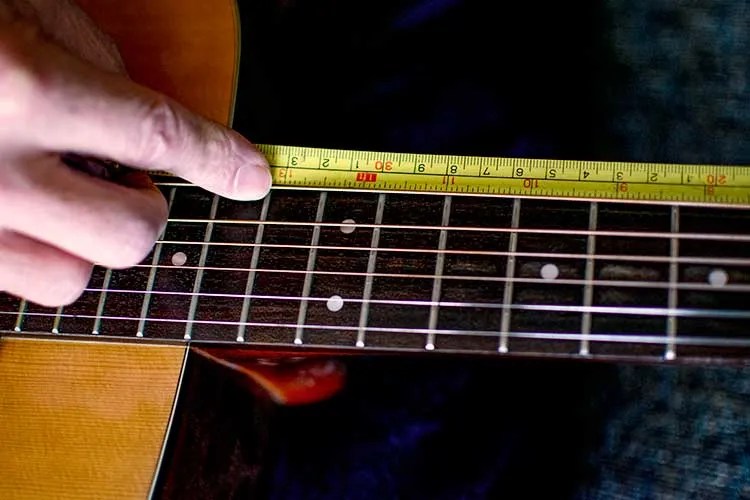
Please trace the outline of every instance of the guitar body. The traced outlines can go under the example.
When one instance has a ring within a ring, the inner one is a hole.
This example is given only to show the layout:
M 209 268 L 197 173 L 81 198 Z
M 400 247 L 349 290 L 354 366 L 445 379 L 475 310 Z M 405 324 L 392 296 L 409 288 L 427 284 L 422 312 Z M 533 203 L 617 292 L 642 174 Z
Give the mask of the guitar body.
M 0 377 L 3 397 L 0 401 L 0 466 L 3 470 L 0 485 L 0 497 L 8 499 L 73 498 L 148 498 L 162 454 L 186 356 L 186 348 L 179 346 L 136 346 L 113 343 L 72 343 L 23 339 L 4 339 L 0 344 Z
M 82 498 L 148 498 L 156 483 L 189 351 L 185 345 L 148 346 L 117 343 L 72 342 L 11 338 L 0 340 L 0 471 L 0 499 Z M 132 80 L 166 93 L 194 111 L 223 124 L 230 124 L 235 90 L 239 36 L 234 2 L 189 1 L 125 2 L 102 0 L 84 0 L 77 2 L 118 45 Z M 273 385 L 274 374 L 265 369 L 266 385 Z

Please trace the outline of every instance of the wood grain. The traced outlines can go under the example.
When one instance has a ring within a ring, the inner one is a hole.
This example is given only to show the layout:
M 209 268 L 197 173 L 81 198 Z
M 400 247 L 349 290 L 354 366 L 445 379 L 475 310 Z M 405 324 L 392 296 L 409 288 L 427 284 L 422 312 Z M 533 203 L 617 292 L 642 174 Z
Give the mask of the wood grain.
M 131 78 L 138 83 L 165 93 L 195 112 L 224 125 L 231 123 L 237 74 L 239 36 L 235 2 L 231 0 L 214 1 L 188 0 L 173 1 L 129 2 L 114 0 L 76 0 L 81 7 L 117 44 Z
M 185 354 L 185 347 L 158 345 L 148 346 L 113 343 L 65 342 L 7 338 L 0 341 L 0 483 L 0 499 L 36 499 L 45 498 L 78 499 L 146 498 L 152 483 L 166 434 Z

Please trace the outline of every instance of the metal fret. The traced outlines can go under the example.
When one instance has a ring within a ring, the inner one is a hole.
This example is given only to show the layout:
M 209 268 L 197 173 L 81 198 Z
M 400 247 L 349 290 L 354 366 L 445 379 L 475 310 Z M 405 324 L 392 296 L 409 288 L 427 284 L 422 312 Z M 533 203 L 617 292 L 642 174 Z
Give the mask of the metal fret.
M 668 292 L 668 304 L 669 314 L 667 318 L 666 326 L 667 342 L 664 357 L 668 360 L 672 360 L 676 358 L 676 346 L 677 318 L 673 311 L 675 311 L 678 305 L 678 291 L 676 286 L 679 280 L 679 268 L 677 259 L 679 255 L 679 240 L 676 236 L 679 233 L 679 219 L 680 217 L 679 206 L 674 205 L 671 210 L 671 232 L 675 237 L 671 238 L 670 243 L 669 285 Z
M 101 291 L 97 305 L 96 316 L 92 330 L 92 335 L 98 335 L 101 324 L 101 317 L 103 316 L 106 300 L 106 295 L 110 285 L 112 273 L 112 269 L 107 269 L 104 278 Z
M 513 290 L 513 280 L 515 273 L 515 253 L 517 249 L 518 234 L 517 230 L 519 226 L 521 205 L 521 198 L 515 198 L 513 204 L 511 224 L 511 231 L 509 236 L 508 253 L 506 263 L 506 279 L 504 291 L 503 307 L 501 318 L 500 341 L 498 349 L 501 353 L 508 353 L 508 342 L 511 314 L 511 309 Z
M 240 317 L 240 326 L 238 327 L 236 341 L 241 342 L 245 342 L 246 324 L 250 308 L 250 296 L 254 288 L 256 276 L 256 270 L 259 262 L 260 252 L 265 227 L 263 223 L 266 221 L 270 204 L 271 192 L 265 198 L 262 205 L 259 221 L 255 236 L 255 245 L 252 252 L 250 265 L 250 269 L 245 289 L 245 296 L 242 307 Z
M 157 243 L 155 246 L 148 279 L 138 324 L 136 336 L 143 337 L 147 315 L 151 300 L 154 283 L 155 283 L 156 271 L 161 255 L 163 243 Z M 177 189 L 173 187 L 170 191 L 168 202 L 168 212 L 170 212 L 173 205 Z M 163 240 L 166 230 L 166 226 L 159 239 Z
M 64 307 L 60 306 L 56 310 L 55 316 L 53 321 L 53 325 L 51 331 L 54 334 L 58 334 L 60 325 L 62 319 L 62 315 Z
M 438 321 L 439 309 L 439 303 L 441 295 L 442 283 L 442 277 L 445 259 L 445 253 L 443 252 L 446 248 L 448 234 L 448 230 L 441 230 L 439 235 L 438 248 L 441 251 L 437 254 L 433 282 L 433 286 L 429 318 L 429 330 L 436 330 Z M 451 206 L 452 201 L 451 196 L 446 196 L 444 200 L 442 216 L 442 225 L 447 228 L 450 222 Z M 429 333 L 426 340 L 425 350 L 435 350 L 435 333 Z
M 704 212 L 695 207 L 635 207 L 613 202 L 493 199 L 446 194 L 412 199 L 407 193 L 358 196 L 331 195 L 323 207 L 319 191 L 295 197 L 281 189 L 250 205 L 220 200 L 206 239 L 214 195 L 200 190 L 166 189 L 163 194 L 175 199 L 169 214 L 181 218 L 170 221 L 164 240 L 135 270 L 96 269 L 80 303 L 53 309 L 0 294 L 0 327 L 19 336 L 37 335 L 60 339 L 110 340 L 126 332 L 152 338 L 130 339 L 139 342 L 179 340 L 190 330 L 190 343 L 232 342 L 293 348 L 296 331 L 299 344 L 365 352 L 364 348 L 409 351 L 428 355 L 442 352 L 538 354 L 609 359 L 629 356 L 653 359 L 740 358 L 750 353 L 750 340 L 743 328 L 750 317 L 746 299 L 750 291 L 750 259 L 742 242 L 727 240 L 726 235 L 746 230 L 750 215 L 743 211 Z M 540 271 L 546 265 L 559 267 L 556 278 Z M 349 305 L 339 310 L 329 304 L 340 297 Z M 714 234 L 705 242 L 691 235 Z
M 365 341 L 366 329 L 369 317 L 369 302 L 371 297 L 374 280 L 374 275 L 377 262 L 377 255 L 380 237 L 380 227 L 374 227 L 373 229 L 364 287 L 356 343 L 356 347 L 365 347 Z M 375 226 L 379 226 L 382 222 L 386 199 L 386 194 L 381 193 L 378 197 L 375 219 Z
M 26 311 L 28 304 L 25 299 L 21 301 L 17 314 L 17 317 L 14 328 L 14 332 L 21 332 L 22 330 Z
M 583 298 L 583 307 L 591 307 L 593 300 L 593 287 L 595 267 L 595 261 L 593 257 L 596 250 L 596 239 L 595 232 L 597 227 L 598 211 L 598 206 L 597 202 L 591 202 L 589 212 L 589 231 L 591 231 L 587 239 L 587 257 L 585 267 Z M 591 312 L 585 311 L 582 316 L 581 331 L 582 338 L 580 343 L 579 354 L 586 357 L 590 354 L 589 343 L 589 336 L 591 332 Z
M 209 245 L 204 245 L 201 250 L 198 268 L 193 286 L 193 296 L 191 297 L 184 336 L 185 341 L 192 339 L 192 332 L 199 299 L 199 293 L 201 288 L 204 271 L 209 249 Z M 220 198 L 218 195 L 214 195 L 210 211 L 210 219 L 215 220 Z M 208 223 L 206 229 L 204 237 L 204 243 L 210 243 L 214 227 L 213 223 Z
M 310 296 L 312 285 L 313 276 L 311 272 L 314 270 L 317 254 L 317 246 L 319 241 L 321 229 L 320 223 L 322 220 L 327 199 L 327 192 L 321 192 L 315 218 L 316 225 L 314 226 L 311 241 L 311 247 L 309 251 L 306 270 L 309 272 L 305 275 L 295 334 L 294 344 L 299 345 L 303 344 L 303 336 L 306 319 L 308 304 L 307 298 Z

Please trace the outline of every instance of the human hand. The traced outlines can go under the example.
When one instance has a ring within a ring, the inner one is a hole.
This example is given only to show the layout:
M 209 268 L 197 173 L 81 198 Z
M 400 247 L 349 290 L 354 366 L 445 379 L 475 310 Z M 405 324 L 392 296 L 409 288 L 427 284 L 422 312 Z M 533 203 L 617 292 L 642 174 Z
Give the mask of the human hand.
M 87 284 L 94 263 L 121 269 L 139 263 L 149 252 L 167 220 L 166 201 L 142 171 L 129 175 L 122 186 L 70 169 L 61 160 L 61 154 L 72 153 L 109 159 L 134 167 L 168 171 L 220 195 L 233 199 L 248 200 L 264 197 L 272 183 L 266 160 L 250 143 L 235 132 L 198 117 L 166 97 L 127 80 L 115 48 L 76 7 L 63 0 L 0 0 L 0 290 L 46 306 L 66 305 L 78 298 Z

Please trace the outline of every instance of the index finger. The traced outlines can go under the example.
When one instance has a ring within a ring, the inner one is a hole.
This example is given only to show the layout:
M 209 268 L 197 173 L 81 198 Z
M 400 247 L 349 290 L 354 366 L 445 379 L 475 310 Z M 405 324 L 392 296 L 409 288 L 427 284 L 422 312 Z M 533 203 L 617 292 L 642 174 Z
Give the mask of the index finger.
M 111 159 L 137 168 L 167 171 L 223 196 L 235 199 L 255 199 L 263 197 L 271 186 L 271 177 L 266 158 L 246 139 L 236 132 L 192 113 L 172 99 L 137 84 L 121 76 L 105 72 L 78 59 L 56 45 L 40 40 L 29 42 L 27 37 L 13 37 L 11 29 L 0 35 L 0 67 L 10 59 L 11 69 L 21 77 L 6 79 L 12 85 L 22 85 L 22 89 L 5 89 L 22 96 L 18 114 L 5 130 L 0 130 L 3 136 L 18 133 L 17 142 L 51 151 L 67 151 Z

